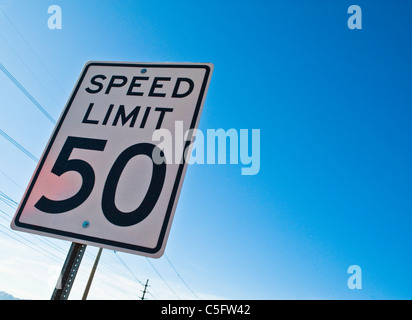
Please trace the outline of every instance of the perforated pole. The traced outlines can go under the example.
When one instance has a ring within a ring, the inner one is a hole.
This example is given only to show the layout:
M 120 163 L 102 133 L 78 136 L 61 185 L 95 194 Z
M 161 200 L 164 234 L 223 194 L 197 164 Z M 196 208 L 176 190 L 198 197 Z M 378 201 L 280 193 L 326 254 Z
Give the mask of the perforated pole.
M 51 300 L 67 300 L 69 295 L 76 276 L 78 270 L 83 256 L 86 249 L 86 245 L 73 242 L 70 248 L 64 264 L 59 278 L 56 284 L 56 286 L 52 295 Z

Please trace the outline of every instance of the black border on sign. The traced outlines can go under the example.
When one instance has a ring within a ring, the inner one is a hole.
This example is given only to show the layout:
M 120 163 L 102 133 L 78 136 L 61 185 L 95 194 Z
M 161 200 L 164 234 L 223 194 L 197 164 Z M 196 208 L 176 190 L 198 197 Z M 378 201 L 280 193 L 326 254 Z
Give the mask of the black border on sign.
M 71 95 L 68 103 L 63 112 L 61 117 L 56 125 L 54 132 L 41 159 L 31 182 L 17 213 L 15 214 L 14 222 L 17 227 L 34 230 L 66 237 L 98 243 L 139 252 L 151 254 L 156 254 L 162 248 L 173 207 L 175 203 L 184 168 L 186 161 L 180 164 L 167 209 L 157 244 L 154 248 L 149 248 L 101 238 L 74 233 L 25 223 L 18 221 L 21 215 L 46 159 L 69 110 L 88 70 L 90 66 L 130 67 L 141 68 L 202 68 L 206 70 L 199 96 L 196 105 L 191 124 L 189 129 L 194 129 L 199 116 L 199 112 L 201 107 L 210 74 L 210 68 L 208 65 L 196 64 L 191 65 L 179 64 L 155 64 L 133 63 L 123 63 L 89 62 L 85 67 L 74 91 Z M 191 143 L 187 141 L 183 150 Z

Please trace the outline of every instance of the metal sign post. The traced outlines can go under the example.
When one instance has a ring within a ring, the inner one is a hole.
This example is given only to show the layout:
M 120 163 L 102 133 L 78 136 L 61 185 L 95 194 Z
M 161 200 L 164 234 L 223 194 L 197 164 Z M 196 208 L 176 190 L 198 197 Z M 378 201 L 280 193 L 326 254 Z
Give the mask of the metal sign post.
M 59 278 L 56 284 L 56 286 L 52 295 L 51 300 L 67 300 L 71 290 L 73 284 L 83 256 L 86 249 L 86 245 L 73 242 L 70 248 L 64 264 Z
M 100 247 L 97 255 L 93 266 L 87 284 L 83 295 L 82 300 L 86 300 L 90 289 L 91 284 L 93 280 L 95 272 L 97 268 L 98 263 L 100 259 L 101 254 L 103 249 L 101 248 Z

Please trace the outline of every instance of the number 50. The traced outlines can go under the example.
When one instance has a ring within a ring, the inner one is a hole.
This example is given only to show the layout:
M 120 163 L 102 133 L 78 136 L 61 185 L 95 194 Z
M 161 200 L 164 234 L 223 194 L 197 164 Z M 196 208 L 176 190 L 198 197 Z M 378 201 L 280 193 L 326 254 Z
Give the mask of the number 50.
M 138 223 L 145 219 L 151 212 L 156 204 L 162 190 L 166 173 L 166 163 L 156 164 L 152 158 L 153 150 L 157 148 L 157 152 L 162 152 L 157 146 L 149 143 L 139 143 L 129 147 L 122 152 L 115 161 L 110 170 L 103 189 L 101 205 L 103 213 L 107 220 L 118 226 L 130 226 Z M 94 187 L 95 181 L 95 173 L 91 165 L 83 160 L 73 159 L 68 160 L 74 148 L 98 151 L 104 151 L 107 140 L 85 138 L 69 136 L 65 142 L 61 151 L 51 171 L 54 175 L 61 176 L 64 172 L 74 171 L 79 173 L 82 178 L 82 184 L 78 192 L 70 198 L 63 200 L 51 200 L 43 195 L 35 205 L 36 208 L 44 212 L 52 214 L 57 214 L 69 211 L 81 205 L 90 195 Z M 152 161 L 153 167 L 151 181 L 147 192 L 141 204 L 134 210 L 130 212 L 123 212 L 118 209 L 115 204 L 115 194 L 120 177 L 127 163 L 134 157 L 140 155 L 144 155 L 149 157 Z

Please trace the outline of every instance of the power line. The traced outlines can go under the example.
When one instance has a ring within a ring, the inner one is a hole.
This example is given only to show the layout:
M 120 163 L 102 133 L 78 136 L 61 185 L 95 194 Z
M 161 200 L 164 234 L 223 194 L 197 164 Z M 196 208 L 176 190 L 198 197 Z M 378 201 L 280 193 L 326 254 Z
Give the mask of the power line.
M 101 260 L 100 262 L 99 260 L 99 265 L 100 265 L 105 268 L 109 269 L 111 269 L 104 273 L 107 275 L 110 275 L 110 272 L 113 272 L 119 274 L 119 276 L 123 277 L 129 280 L 134 281 L 136 280 L 133 275 L 131 277 L 128 272 L 127 274 L 126 272 L 115 267 L 109 263 L 103 260 Z M 103 269 L 99 269 L 101 270 Z M 101 272 L 103 271 L 99 271 Z
M 10 234 L 5 232 L 0 229 L 0 233 L 5 235 L 27 247 L 55 261 L 56 262 L 60 263 L 64 260 L 57 261 L 57 255 L 53 253 L 36 243 L 27 238 L 27 235 L 33 237 L 33 238 L 42 242 L 47 246 L 55 250 L 57 247 L 62 254 L 66 254 L 66 250 L 52 243 L 48 244 L 47 242 L 49 242 L 46 237 L 42 237 L 32 234 L 28 234 L 25 236 L 15 231 L 8 228 L 1 223 L 0 222 L 0 227 L 7 230 Z M 112 288 L 116 287 L 114 284 L 110 283 L 103 279 L 99 276 L 95 277 L 98 278 L 108 286 Z M 106 275 L 113 281 L 113 274 L 108 274 L 107 272 L 99 271 Z M 90 263 L 87 261 L 83 261 L 84 265 L 90 266 Z M 80 274 L 87 275 L 84 271 L 80 270 Z M 11 217 L 6 213 L 0 209 L 0 211 L 4 213 L 7 217 Z M 27 243 L 15 237 L 16 236 L 28 242 Z M 0 217 L 4 218 L 6 221 L 11 222 L 4 217 L 0 215 Z M 121 288 L 117 287 L 117 289 L 121 291 Z M 15 236 L 11 235 L 14 234 Z
M 24 191 L 25 189 L 18 184 L 17 182 L 4 172 L 1 170 L 0 169 L 0 174 L 2 174 L 4 176 L 14 184 L 22 190 Z
M 152 267 L 159 277 L 173 293 L 179 300 L 181 299 L 177 294 L 172 288 L 161 275 L 160 273 L 151 262 L 147 257 L 146 259 Z
M 152 292 L 148 292 L 146 293 L 152 296 L 154 300 L 159 300 Z
M 4 66 L 1 62 L 0 64 L 0 68 L 3 72 L 20 90 L 43 114 L 54 124 L 56 124 L 56 120 L 43 108 L 40 104 L 24 87 Z
M 172 268 L 183 283 L 193 294 L 195 296 L 199 299 L 200 299 L 199 297 L 188 285 L 177 271 L 175 267 L 174 267 L 172 263 L 169 259 L 166 254 L 164 255 L 166 259 Z
M 2 130 L 0 128 L 0 135 L 1 135 L 7 140 L 24 153 L 37 163 L 40 160 L 36 157 L 25 148 L 22 145 L 12 138 Z
M 0 190 L 0 200 L 2 201 L 11 207 L 11 208 L 16 209 L 18 205 L 18 203 L 6 194 Z M 35 235 L 31 234 L 32 237 L 48 246 L 53 249 L 57 250 L 64 254 L 65 250 L 58 246 L 54 244 L 46 238 L 44 239 Z M 33 245 L 40 248 L 40 249 L 45 251 L 54 256 L 54 254 L 47 250 L 37 245 L 32 241 L 21 235 L 12 230 L 9 230 L 14 233 L 21 238 Z M 10 219 L 6 219 L 4 216 L 0 216 L 5 220 L 10 223 L 12 218 L 13 217 L 8 214 L 3 210 L 1 208 L 0 210 L 3 214 L 9 218 Z M 2 224 L 3 228 L 9 229 L 3 225 Z
M 14 209 L 16 209 L 19 204 L 6 194 L 0 190 L 0 201 L 4 202 Z M 146 285 L 139 280 L 133 272 L 128 266 L 122 258 L 118 255 L 116 251 L 113 251 L 115 255 L 119 260 L 122 264 L 129 272 L 138 283 L 142 285 Z M 150 261 L 148 258 L 147 260 L 159 277 L 173 293 L 178 299 L 181 299 L 177 294 L 166 281 L 160 273 Z M 181 280 L 194 295 L 198 297 L 193 291 L 187 284 L 177 271 L 168 257 L 166 258 L 170 265 Z M 156 298 L 153 293 L 149 292 L 145 292 L 151 295 L 155 300 Z M 0 211 L 10 218 L 12 217 L 0 209 Z M 15 240 L 20 242 L 25 245 L 26 244 L 13 237 L 8 235 Z M 106 266 L 118 272 L 120 270 L 116 270 L 109 265 Z M 30 246 L 28 246 L 38 252 L 42 253 L 42 252 Z M 64 253 L 66 250 L 59 248 L 59 251 Z M 49 246 L 53 243 L 48 244 L 41 240 L 39 240 Z M 16 233 L 20 237 L 28 241 L 27 239 Z M 46 251 L 50 254 L 50 252 L 40 247 L 39 248 Z M 105 282 L 109 285 L 111 285 L 102 279 L 99 279 Z M 5 227 L 0 224 L 1 227 L 8 229 Z M 36 244 L 31 242 L 34 246 Z M 39 239 L 36 237 L 37 241 Z M 15 233 L 14 231 L 11 232 Z M 7 235 L 6 233 L 2 232 Z
M 53 243 L 46 238 L 48 237 L 43 237 L 32 234 L 21 234 L 9 228 L 0 222 L 0 233 L 5 235 L 10 238 L 35 251 L 59 263 L 62 263 L 63 259 L 59 261 L 58 255 L 53 252 L 56 250 L 60 253 L 65 254 L 67 250 Z M 105 280 L 106 275 L 109 280 L 114 282 L 114 274 L 117 274 L 123 277 L 128 278 L 123 275 L 121 271 L 107 263 L 103 263 L 104 261 L 101 263 L 106 267 L 111 269 L 110 272 L 100 269 L 100 274 L 96 274 L 96 278 L 104 284 L 113 289 L 121 291 L 125 290 L 115 284 Z M 16 210 L 17 202 L 0 190 L 0 201 L 4 202 L 12 208 Z M 11 222 L 12 216 L 0 209 L 1 214 L 0 217 L 9 223 Z M 135 279 L 138 280 L 130 269 L 122 259 L 120 259 Z M 82 261 L 86 265 L 90 265 L 89 261 Z M 80 270 L 80 274 L 87 275 L 84 271 Z M 42 242 L 43 243 L 35 243 L 32 239 Z M 146 294 L 151 294 L 154 298 L 154 295 L 149 292 Z M 2 230 L 2 229 L 8 230 L 6 232 Z M 49 250 L 45 249 L 49 246 Z
M 13 205 L 17 207 L 18 203 L 6 194 L 4 192 L 0 191 L 0 197 L 4 198 L 4 199 L 8 201 L 6 202 L 10 202 Z
M 18 205 L 19 204 L 4 193 L 5 192 L 0 191 L 0 201 L 4 202 L 7 205 L 13 209 L 16 209 Z
M 4 203 L 13 209 L 16 209 L 16 206 L 8 200 L 6 199 L 1 196 L 0 197 L 0 201 Z
M 12 21 L 8 16 L 4 10 L 0 7 L 0 9 L 9 22 L 27 46 L 38 60 L 42 65 L 56 84 L 62 91 L 62 92 L 66 94 L 65 90 L 64 90 L 47 67 L 33 49 L 25 39 L 18 29 Z
M 1 226 L 11 232 L 18 236 L 19 238 L 23 239 L 32 245 L 29 245 L 8 234 L 4 232 L 0 232 L 6 235 L 28 247 L 50 258 L 50 256 L 45 254 L 41 250 L 47 251 L 48 253 L 53 255 L 51 252 L 37 245 L 32 241 L 16 232 L 8 228 L 0 223 L 0 227 Z M 35 239 L 42 242 L 53 249 L 65 254 L 67 250 L 64 249 L 56 245 L 50 241 L 46 238 L 40 237 L 33 234 L 28 234 Z M 19 204 L 6 194 L 0 190 L 0 201 L 5 203 L 13 209 L 16 209 Z M 102 265 L 110 269 L 114 272 L 126 278 L 129 278 L 125 274 L 116 268 L 106 262 L 102 261 Z M 116 255 L 121 262 L 130 273 L 135 280 L 140 284 L 144 285 L 134 274 L 124 261 L 119 255 Z M 11 221 L 12 217 L 4 211 L 0 209 L 0 213 L 1 212 L 10 219 L 6 219 L 5 217 L 1 216 L 0 217 L 4 218 L 7 222 Z M 114 288 L 114 285 L 101 278 L 100 276 L 96 276 L 99 280 L 105 283 L 110 287 Z M 113 273 L 108 273 L 107 271 L 101 270 L 100 272 L 108 276 L 109 279 L 113 280 Z M 85 264 L 89 264 L 88 262 L 84 261 Z M 37 247 L 37 249 L 31 246 Z M 61 262 L 54 259 L 57 262 Z M 122 289 L 118 288 L 120 291 Z
M 6 194 L 0 190 L 0 200 L 4 202 L 14 209 L 17 207 L 18 203 L 11 198 Z M 173 289 L 166 281 L 154 265 L 153 265 L 148 258 L 147 260 L 159 277 L 166 285 L 178 299 L 182 299 L 178 295 Z M 146 285 L 141 281 L 140 281 L 122 258 L 118 255 L 116 251 L 112 251 L 116 254 L 115 255 L 119 260 L 122 264 L 129 272 L 138 283 L 142 285 Z M 14 233 L 21 238 L 29 242 L 40 249 L 46 251 L 48 254 L 53 255 L 51 252 L 37 245 L 31 241 L 17 233 L 11 230 Z M 42 242 L 46 245 L 54 249 L 59 249 L 59 252 L 63 253 L 66 251 L 63 249 L 58 247 L 52 246 L 51 247 L 52 243 L 46 243 L 45 240 L 47 239 L 43 239 L 35 237 L 38 240 Z M 44 254 L 44 253 L 31 246 L 27 245 L 21 241 L 9 235 L 11 237 L 15 240 L 31 248 L 40 253 Z M 177 274 L 182 281 L 187 285 L 186 283 L 174 267 L 170 260 L 168 260 L 173 269 Z M 0 208 L 0 211 L 4 213 L 7 217 L 12 218 L 12 217 L 2 210 Z M 149 292 L 145 292 L 148 294 L 151 294 L 152 297 L 156 299 L 153 293 Z M 191 290 L 196 297 L 197 295 L 188 286 L 187 287 Z M 3 228 L 8 229 L 4 226 L 0 223 Z M 58 262 L 56 259 L 52 259 Z M 112 267 L 109 264 L 108 267 Z M 9 222 L 9 220 L 5 220 Z
M 46 237 L 42 237 L 34 235 L 35 234 L 30 234 L 33 238 L 43 243 L 53 249 L 58 251 L 63 254 L 66 254 L 66 250 L 58 246 L 52 242 L 47 239 Z M 0 215 L 3 219 L 9 223 L 11 222 L 12 217 L 9 215 L 4 211 L 0 209 L 0 213 L 1 211 L 7 218 L 3 217 L 5 216 Z M 27 238 L 23 237 L 24 238 L 28 241 L 29 241 Z M 34 244 L 35 245 L 31 240 L 30 243 Z M 11 231 L 14 233 L 16 233 L 12 230 L 9 231 Z
M 42 87 L 47 93 L 54 101 L 55 103 L 59 103 L 57 101 L 49 90 L 38 77 L 24 61 L 4 37 L 0 34 L 0 36 L 6 45 L 12 50 L 14 54 L 26 68 L 36 80 Z
M 44 255 L 50 259 L 54 260 L 54 261 L 59 263 L 62 262 L 56 259 L 54 254 L 45 249 L 40 247 L 37 245 L 30 242 L 31 246 L 18 239 L 14 237 L 7 233 L 0 230 L 0 232 L 8 236 L 22 244 L 39 253 L 43 255 Z M 17 233 L 13 231 L 11 232 L 24 240 L 29 242 L 26 238 Z M 7 227 L 0 223 L 0 226 L 8 231 L 11 231 Z M 32 245 L 37 247 L 41 249 L 39 250 L 33 247 L 31 245 Z M 48 254 L 45 253 L 41 251 L 40 250 L 47 252 Z
M 113 251 L 115 255 L 123 265 L 131 274 L 135 279 L 137 282 L 143 285 L 143 284 L 135 275 L 132 271 L 120 257 L 117 253 L 117 251 L 113 250 L 115 251 Z

